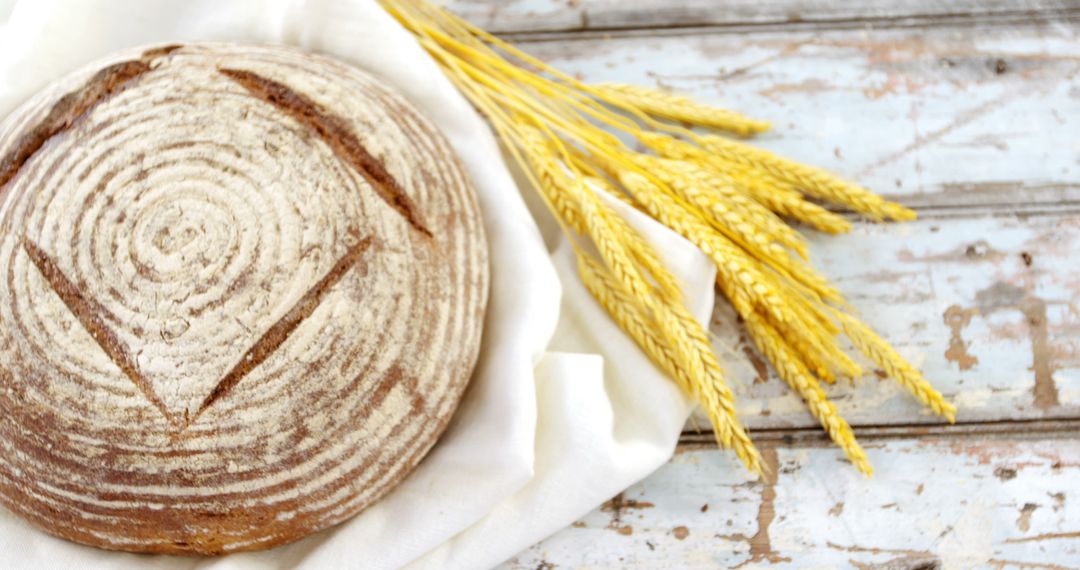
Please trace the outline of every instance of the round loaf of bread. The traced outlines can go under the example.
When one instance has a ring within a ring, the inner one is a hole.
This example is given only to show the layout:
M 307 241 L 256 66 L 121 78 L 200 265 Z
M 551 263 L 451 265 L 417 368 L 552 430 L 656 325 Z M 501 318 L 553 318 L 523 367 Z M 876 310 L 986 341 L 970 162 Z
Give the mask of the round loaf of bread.
M 488 283 L 486 246 L 474 192 L 446 141 L 410 104 L 371 77 L 336 60 L 278 47 L 197 44 L 154 47 L 113 56 L 57 82 L 0 123 L 0 502 L 48 533 L 85 544 L 128 551 L 213 554 L 260 549 L 295 540 L 347 519 L 381 497 L 416 466 L 446 426 L 468 382 L 478 354 Z

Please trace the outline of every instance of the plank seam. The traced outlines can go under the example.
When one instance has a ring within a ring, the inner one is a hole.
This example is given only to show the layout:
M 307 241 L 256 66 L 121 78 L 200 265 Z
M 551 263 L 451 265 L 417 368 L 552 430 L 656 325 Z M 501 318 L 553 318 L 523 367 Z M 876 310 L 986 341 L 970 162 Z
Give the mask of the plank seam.
M 870 28 L 879 29 L 934 28 L 967 27 L 973 25 L 988 27 L 1002 27 L 1058 25 L 1080 21 L 1080 7 L 1033 11 L 1017 10 L 983 14 L 958 13 L 918 14 L 895 17 L 864 16 L 860 17 L 783 20 L 681 24 L 676 23 L 651 26 L 631 25 L 599 26 L 588 25 L 575 27 L 521 30 L 474 22 L 505 39 L 518 43 L 584 40 L 612 37 L 657 37 L 692 34 L 725 33 L 739 34 L 769 32 L 826 31 Z
M 981 438 L 1006 437 L 1011 438 L 1040 439 L 1057 438 L 1066 439 L 1080 437 L 1080 417 L 1049 420 L 1041 419 L 962 422 L 951 425 L 924 425 L 914 424 L 853 426 L 859 439 L 863 443 L 888 440 L 975 437 Z M 752 430 L 751 434 L 757 446 L 800 446 L 825 447 L 833 445 L 827 435 L 817 425 L 812 427 L 780 428 Z M 679 442 L 679 450 L 716 447 L 712 433 L 682 432 Z

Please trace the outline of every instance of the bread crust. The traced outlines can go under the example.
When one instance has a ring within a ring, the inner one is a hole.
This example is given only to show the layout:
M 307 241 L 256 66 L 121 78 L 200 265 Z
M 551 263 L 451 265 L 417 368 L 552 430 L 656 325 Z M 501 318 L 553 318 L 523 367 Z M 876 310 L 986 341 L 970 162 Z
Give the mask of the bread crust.
M 413 469 L 443 432 L 467 385 L 479 350 L 488 286 L 487 248 L 474 191 L 447 142 L 407 101 L 361 71 L 329 58 L 280 47 L 221 44 L 154 46 L 113 55 L 55 83 L 0 122 L 0 503 L 49 533 L 84 544 L 126 551 L 210 555 L 265 548 L 293 541 L 346 520 L 376 501 Z

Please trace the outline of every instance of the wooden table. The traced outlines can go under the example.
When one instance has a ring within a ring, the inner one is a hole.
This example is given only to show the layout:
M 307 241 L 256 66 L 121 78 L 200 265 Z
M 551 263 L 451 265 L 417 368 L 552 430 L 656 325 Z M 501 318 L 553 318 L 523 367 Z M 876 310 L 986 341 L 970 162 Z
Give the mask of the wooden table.
M 454 0 L 448 4 L 475 22 L 520 42 L 528 51 L 589 81 L 613 80 L 665 87 L 775 122 L 759 144 L 806 163 L 829 167 L 919 210 L 920 221 L 902 225 L 859 223 L 849 236 L 812 236 L 814 258 L 868 320 L 923 370 L 960 410 L 956 426 L 942 426 L 893 384 L 871 376 L 853 386 L 837 385 L 829 391 L 865 446 L 878 475 L 866 481 L 826 440 L 799 400 L 771 373 L 739 333 L 727 304 L 718 302 L 713 328 L 740 398 L 740 409 L 774 474 L 755 482 L 704 433 L 688 430 L 671 463 L 566 529 L 514 558 L 505 568 L 622 568 L 807 567 L 1080 569 L 1080 63 L 1080 3 L 1067 1 L 946 0 L 825 2 L 821 0 Z

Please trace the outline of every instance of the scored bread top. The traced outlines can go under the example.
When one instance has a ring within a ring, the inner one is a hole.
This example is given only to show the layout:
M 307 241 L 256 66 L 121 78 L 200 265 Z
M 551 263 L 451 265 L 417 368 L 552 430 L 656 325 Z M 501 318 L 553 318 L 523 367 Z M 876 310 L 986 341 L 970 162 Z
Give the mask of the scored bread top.
M 342 521 L 377 500 L 416 465 L 445 427 L 467 383 L 477 356 L 487 292 L 487 248 L 473 191 L 447 142 L 410 104 L 368 75 L 335 60 L 285 48 L 193 43 L 142 49 L 110 57 L 53 84 L 0 123 L 0 502 L 48 533 L 113 550 L 210 554 L 264 548 L 294 540 Z

